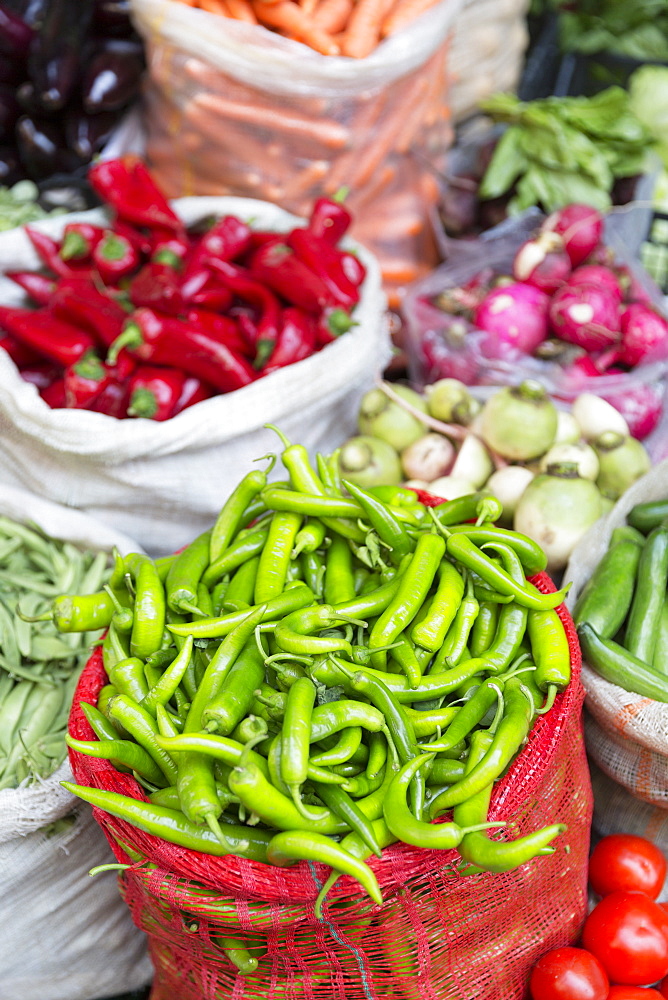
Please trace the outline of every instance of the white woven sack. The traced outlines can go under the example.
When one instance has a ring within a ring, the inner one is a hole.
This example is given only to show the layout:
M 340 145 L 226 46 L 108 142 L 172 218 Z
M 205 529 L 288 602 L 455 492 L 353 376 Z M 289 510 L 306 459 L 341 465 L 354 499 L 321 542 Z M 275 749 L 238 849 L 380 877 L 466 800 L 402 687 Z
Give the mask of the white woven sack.
M 582 679 L 586 693 L 585 705 L 589 715 L 586 732 L 588 754 L 603 772 L 637 798 L 655 806 L 668 808 L 668 704 L 660 703 L 625 690 L 605 680 L 583 662 Z M 622 496 L 608 516 L 596 523 L 584 537 L 572 553 L 564 578 L 573 582 L 566 604 L 572 609 L 580 592 L 607 549 L 612 529 L 625 523 L 627 513 L 636 503 L 668 498 L 668 460 L 664 460 L 638 481 Z
M 277 436 L 262 426 L 270 422 L 311 451 L 331 451 L 354 431 L 359 398 L 374 382 L 390 358 L 390 342 L 379 269 L 374 257 L 351 241 L 367 269 L 361 300 L 353 315 L 357 325 L 342 337 L 310 357 L 232 393 L 205 400 L 163 423 L 140 418 L 120 420 L 90 411 L 49 408 L 33 386 L 23 381 L 5 352 L 0 352 L 0 480 L 26 487 L 57 502 L 82 509 L 137 539 L 152 556 L 172 552 L 211 524 L 227 495 L 256 458 L 281 449 Z M 173 206 L 188 225 L 211 214 L 234 214 L 253 221 L 254 227 L 282 231 L 292 228 L 299 220 L 271 204 L 250 199 L 201 197 L 178 199 Z M 0 235 L 0 272 L 37 268 L 40 264 L 22 229 Z M 10 280 L 0 275 L 0 303 L 21 303 L 21 295 Z M 71 216 L 61 216 L 34 225 L 57 236 Z M 101 221 L 102 209 L 76 216 Z M 284 474 L 279 463 L 275 478 Z
M 89 1000 L 140 988 L 152 979 L 144 935 L 135 927 L 112 874 L 89 878 L 89 868 L 115 860 L 90 808 L 60 786 L 62 780 L 73 780 L 67 760 L 53 775 L 38 784 L 0 792 L 0 1000 Z M 139 550 L 132 540 L 76 510 L 68 510 L 18 489 L 0 485 L 0 513 L 22 521 L 33 521 L 53 536 L 88 548 L 110 550 L 114 545 L 123 553 Z M 58 833 L 48 827 L 67 817 L 72 820 Z

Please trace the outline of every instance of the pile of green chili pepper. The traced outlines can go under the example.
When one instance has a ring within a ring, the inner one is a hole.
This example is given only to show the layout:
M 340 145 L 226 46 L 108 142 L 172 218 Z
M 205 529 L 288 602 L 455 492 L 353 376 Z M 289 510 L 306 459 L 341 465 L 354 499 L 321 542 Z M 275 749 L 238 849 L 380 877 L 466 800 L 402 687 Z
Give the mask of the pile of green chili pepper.
M 17 522 L 5 516 L 0 516 L 0 789 L 14 788 L 21 784 L 45 778 L 58 768 L 67 755 L 65 736 L 69 711 L 78 677 L 89 655 L 91 634 L 60 635 L 54 627 L 49 610 L 55 597 L 72 592 L 83 595 L 99 590 L 108 574 L 108 554 L 83 552 L 75 546 L 49 537 L 36 526 Z M 68 599 L 64 595 L 60 600 L 64 606 Z M 48 620 L 40 620 L 46 610 Z
M 627 523 L 613 530 L 608 549 L 578 598 L 574 612 L 583 654 L 588 664 L 605 679 L 627 690 L 657 701 L 668 703 L 668 499 L 638 504 L 627 514 Z
M 78 615 L 80 628 L 108 627 L 101 649 L 109 683 L 102 688 L 97 705 L 81 705 L 98 740 L 67 739 L 74 751 L 111 760 L 117 768 L 131 771 L 148 793 L 148 802 L 82 786 L 66 785 L 84 800 L 167 841 L 215 855 L 235 854 L 281 866 L 305 859 L 330 865 L 334 872 L 318 898 L 316 914 L 332 882 L 341 872 L 356 878 L 375 902 L 382 902 L 377 879 L 364 860 L 397 840 L 424 848 L 457 848 L 469 871 L 504 872 L 555 850 L 551 843 L 565 827 L 556 824 L 513 841 L 489 838 L 488 808 L 492 789 L 523 745 L 537 716 L 549 710 L 570 679 L 570 649 L 556 608 L 566 591 L 543 595 L 526 577 L 545 568 L 544 552 L 528 537 L 493 526 L 501 505 L 488 495 L 474 494 L 428 509 L 410 490 L 394 487 L 361 488 L 340 479 L 337 453 L 311 463 L 305 449 L 282 439 L 287 480 L 269 485 L 264 471 L 248 472 L 225 503 L 214 525 L 176 556 L 154 560 L 133 554 L 119 561 L 110 585 L 89 618 L 69 599 L 69 619 Z M 446 822 L 431 821 L 450 812 Z

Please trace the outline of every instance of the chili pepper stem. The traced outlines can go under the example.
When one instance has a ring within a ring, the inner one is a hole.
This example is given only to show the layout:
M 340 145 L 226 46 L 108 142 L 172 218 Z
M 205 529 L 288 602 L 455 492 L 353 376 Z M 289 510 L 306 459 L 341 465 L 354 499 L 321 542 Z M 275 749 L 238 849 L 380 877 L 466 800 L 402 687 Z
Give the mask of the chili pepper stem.
M 505 704 L 502 689 L 495 684 L 488 685 L 493 688 L 497 693 L 498 699 L 496 712 L 493 720 L 489 728 L 489 733 L 494 734 L 504 714 Z
M 278 436 L 281 442 L 286 449 L 291 446 L 291 442 L 283 432 L 277 427 L 274 424 L 268 423 L 263 426 L 267 429 L 274 431 Z
M 133 865 L 118 863 L 110 863 L 97 866 L 89 870 L 88 875 L 92 877 L 108 871 L 123 871 L 133 867 Z
M 212 813 L 205 813 L 205 820 L 210 830 L 226 850 L 233 854 L 233 849 L 224 835 L 216 816 Z
M 550 711 L 554 704 L 558 692 L 558 688 L 556 684 L 551 684 L 548 686 L 547 697 L 542 709 L 536 710 L 536 715 L 543 715 Z

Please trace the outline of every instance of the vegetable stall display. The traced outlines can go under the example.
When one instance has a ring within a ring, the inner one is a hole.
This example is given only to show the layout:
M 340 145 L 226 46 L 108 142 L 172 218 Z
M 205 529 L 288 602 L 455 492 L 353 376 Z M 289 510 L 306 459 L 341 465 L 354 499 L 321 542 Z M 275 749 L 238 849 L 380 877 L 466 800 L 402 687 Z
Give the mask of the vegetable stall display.
M 337 245 L 349 227 L 350 215 L 342 205 L 324 198 L 315 203 L 307 225 L 282 234 L 255 229 L 234 215 L 208 221 L 200 230 L 188 230 L 164 198 L 141 160 L 130 157 L 95 164 L 88 172 L 89 182 L 110 209 L 109 223 L 67 222 L 61 241 L 27 225 L 26 232 L 43 262 L 43 271 L 8 271 L 8 276 L 25 291 L 37 308 L 0 307 L 1 345 L 50 406 L 89 409 L 119 418 L 132 417 L 166 420 L 199 401 L 246 386 L 258 378 L 309 356 L 351 328 L 366 271 L 360 260 Z
M 94 700 L 80 696 L 91 682 L 87 675 L 76 697 L 68 738 L 75 775 L 89 778 L 67 787 L 102 812 L 157 840 L 206 855 L 284 867 L 303 860 L 333 870 L 308 898 L 309 921 L 336 921 L 341 903 L 338 876 L 350 875 L 378 907 L 384 902 L 381 886 L 367 859 L 396 842 L 427 851 L 459 853 L 464 874 L 515 873 L 534 860 L 538 872 L 566 836 L 578 856 L 583 846 L 559 818 L 520 836 L 503 836 L 504 822 L 489 817 L 493 789 L 520 750 L 570 697 L 572 645 L 559 607 L 565 595 L 526 578 L 543 570 L 546 556 L 532 541 L 492 525 L 501 508 L 493 498 L 465 497 L 430 509 L 402 490 L 364 490 L 339 478 L 337 456 L 319 456 L 316 471 L 303 448 L 283 439 L 282 459 L 289 481 L 268 485 L 263 471 L 249 472 L 226 501 L 214 525 L 177 555 L 157 560 L 131 555 L 124 560 L 128 591 L 123 601 L 106 600 L 107 631 L 100 656 L 86 668 L 96 689 Z M 214 970 L 228 959 L 254 996 L 267 971 L 260 963 L 272 940 L 241 932 L 219 942 L 220 952 L 204 956 Z M 130 857 L 132 873 L 150 872 L 155 864 L 119 834 L 120 857 Z M 120 793 L 129 787 L 120 772 L 131 772 L 144 792 Z M 158 975 L 172 976 L 156 944 Z M 484 542 L 465 522 L 472 517 L 484 526 Z M 107 779 L 91 775 L 107 759 Z

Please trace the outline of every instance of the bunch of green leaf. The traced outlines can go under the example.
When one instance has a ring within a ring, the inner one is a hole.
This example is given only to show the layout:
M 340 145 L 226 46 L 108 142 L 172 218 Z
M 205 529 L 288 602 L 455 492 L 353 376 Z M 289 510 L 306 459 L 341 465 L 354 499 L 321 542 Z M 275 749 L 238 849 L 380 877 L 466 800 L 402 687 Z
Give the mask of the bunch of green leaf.
M 647 154 L 653 144 L 653 135 L 631 109 L 628 92 L 612 86 L 592 97 L 550 97 L 523 103 L 512 94 L 496 94 L 480 104 L 481 110 L 494 121 L 508 125 L 498 143 L 479 190 L 480 199 L 498 198 L 514 191 L 508 206 L 508 214 L 516 214 L 536 204 L 548 212 L 573 202 L 586 203 L 604 212 L 611 204 L 611 191 L 616 178 L 634 176 L 643 172 Z
M 662 158 L 666 167 L 668 167 L 668 67 L 648 65 L 637 69 L 629 79 L 630 104 L 633 111 L 655 138 L 657 151 Z
M 668 61 L 668 6 L 665 0 L 580 0 L 574 5 L 571 0 L 555 0 L 554 4 L 560 11 L 559 21 L 560 45 L 564 51 L 586 54 L 605 52 L 626 56 L 642 61 L 651 60 Z
M 36 185 L 30 180 L 21 180 L 11 187 L 0 187 L 0 231 L 9 230 L 46 217 L 52 214 L 62 214 L 62 210 L 59 209 L 49 213 L 42 209 L 38 202 L 39 191 Z

